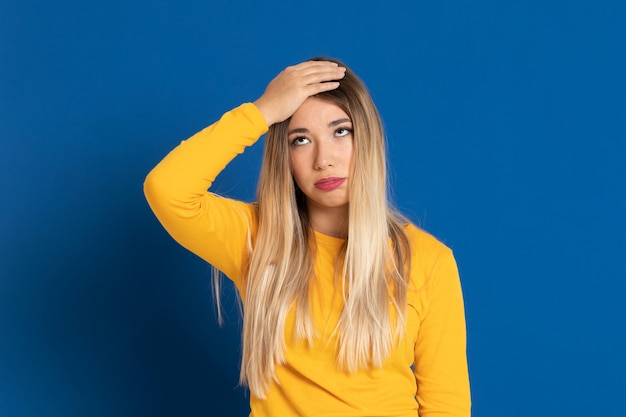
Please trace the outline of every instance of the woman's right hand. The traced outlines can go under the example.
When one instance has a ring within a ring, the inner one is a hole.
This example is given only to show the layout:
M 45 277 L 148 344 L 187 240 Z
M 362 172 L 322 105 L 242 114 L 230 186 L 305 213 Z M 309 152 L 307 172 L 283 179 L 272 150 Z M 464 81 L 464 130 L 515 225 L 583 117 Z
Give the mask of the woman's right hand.
M 309 97 L 322 92 L 336 89 L 339 85 L 338 80 L 344 77 L 346 69 L 333 62 L 325 61 L 308 61 L 287 68 L 277 75 L 268 85 L 262 96 L 254 102 L 264 117 L 268 126 L 284 121 L 292 115 L 304 102 Z

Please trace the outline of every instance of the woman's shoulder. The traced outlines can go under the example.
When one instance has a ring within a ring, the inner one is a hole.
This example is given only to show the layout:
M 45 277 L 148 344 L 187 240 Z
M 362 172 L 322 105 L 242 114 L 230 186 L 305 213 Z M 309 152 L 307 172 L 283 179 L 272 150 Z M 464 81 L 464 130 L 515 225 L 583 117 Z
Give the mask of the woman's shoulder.
M 405 232 L 409 240 L 411 251 L 410 262 L 411 280 L 415 288 L 421 288 L 442 270 L 447 270 L 449 266 L 454 265 L 454 270 L 456 264 L 452 250 L 438 238 L 423 229 L 409 223 L 405 228 Z
M 410 244 L 412 254 L 415 256 L 425 255 L 430 254 L 434 256 L 439 256 L 445 253 L 452 253 L 451 249 L 439 239 L 427 231 L 417 226 L 412 223 L 408 223 L 404 229 Z

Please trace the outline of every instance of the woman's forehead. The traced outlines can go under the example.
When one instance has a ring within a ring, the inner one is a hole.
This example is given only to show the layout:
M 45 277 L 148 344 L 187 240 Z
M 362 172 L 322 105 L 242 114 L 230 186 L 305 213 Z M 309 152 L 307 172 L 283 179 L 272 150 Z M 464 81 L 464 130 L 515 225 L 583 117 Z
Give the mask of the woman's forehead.
M 295 128 L 305 128 L 311 125 L 317 126 L 321 125 L 324 126 L 341 119 L 350 119 L 349 115 L 337 105 L 327 100 L 316 97 L 309 97 L 295 112 L 290 119 L 289 128 L 291 130 Z

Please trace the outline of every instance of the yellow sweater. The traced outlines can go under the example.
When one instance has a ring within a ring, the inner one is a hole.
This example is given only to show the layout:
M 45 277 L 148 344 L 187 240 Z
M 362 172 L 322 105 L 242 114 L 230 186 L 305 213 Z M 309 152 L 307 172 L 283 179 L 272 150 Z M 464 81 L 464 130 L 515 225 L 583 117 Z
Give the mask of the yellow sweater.
M 318 250 L 311 296 L 312 300 L 311 310 L 320 338 L 311 346 L 292 337 L 293 311 L 287 318 L 285 329 L 286 363 L 278 367 L 276 372 L 279 383 L 272 383 L 266 399 L 251 397 L 251 417 L 403 416 L 440 417 L 446 416 L 465 417 L 470 415 L 470 397 L 465 345 L 465 324 L 463 302 L 458 272 L 451 250 L 426 233 L 409 224 L 406 231 L 411 242 L 412 258 L 407 324 L 405 334 L 380 369 L 361 370 L 352 374 L 339 370 L 336 365 L 334 344 L 329 332 L 337 322 L 342 308 L 341 296 L 333 298 L 334 268 L 343 240 L 315 232 Z M 256 212 L 251 204 L 221 197 L 207 192 L 214 179 L 234 157 L 256 141 L 268 129 L 263 117 L 253 104 L 247 103 L 227 113 L 216 123 L 183 142 L 158 164 L 147 177 L 144 188 L 147 199 L 156 216 L 173 238 L 185 247 L 219 269 L 235 283 L 241 293 L 245 288 L 241 270 L 247 256 L 247 237 L 250 230 L 253 240 L 257 227 Z

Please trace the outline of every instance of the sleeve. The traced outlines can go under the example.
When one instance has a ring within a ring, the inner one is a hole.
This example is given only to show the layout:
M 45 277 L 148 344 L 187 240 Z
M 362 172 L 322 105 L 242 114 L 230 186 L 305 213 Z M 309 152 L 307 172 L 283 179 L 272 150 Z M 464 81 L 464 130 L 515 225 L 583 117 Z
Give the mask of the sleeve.
M 241 268 L 247 253 L 247 243 L 256 226 L 256 219 L 252 205 L 218 196 L 207 191 L 216 177 L 232 159 L 258 140 L 267 130 L 267 125 L 262 115 L 252 103 L 247 103 L 224 114 L 219 121 L 194 135 L 175 148 L 148 174 L 144 183 L 144 192 L 149 205 L 167 232 L 180 244 L 220 270 L 241 288 Z
M 417 397 L 420 417 L 469 417 L 471 404 L 466 349 L 466 330 L 463 297 L 456 263 L 451 250 L 445 247 L 437 258 L 423 290 L 423 304 L 425 308 L 415 346 L 414 371 L 417 383 Z

